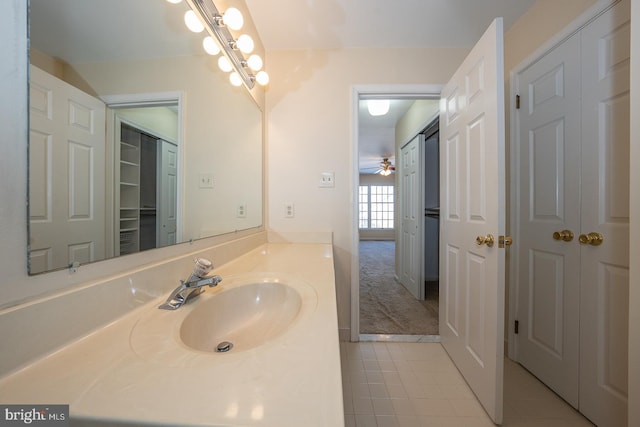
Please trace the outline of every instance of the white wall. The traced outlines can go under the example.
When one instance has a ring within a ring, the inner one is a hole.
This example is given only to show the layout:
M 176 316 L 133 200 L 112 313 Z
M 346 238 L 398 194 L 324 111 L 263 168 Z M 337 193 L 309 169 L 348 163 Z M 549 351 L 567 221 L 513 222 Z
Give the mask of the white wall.
M 439 99 L 431 100 L 416 100 L 409 110 L 399 121 L 395 130 L 396 153 L 399 153 L 400 149 L 409 142 L 420 132 L 438 116 L 440 105 Z
M 262 113 L 243 87 L 234 87 L 229 84 L 227 75 L 219 71 L 214 58 L 204 55 L 120 62 L 81 64 L 74 64 L 73 68 L 92 89 L 98 95 L 180 91 L 184 93 L 183 162 L 185 166 L 183 176 L 183 240 L 194 239 L 262 225 L 262 151 L 258 149 L 262 139 Z M 199 173 L 212 173 L 214 177 L 214 188 L 198 188 Z M 239 204 L 246 204 L 246 218 L 237 218 L 236 209 Z
M 352 188 L 354 180 L 353 159 L 352 122 L 352 89 L 354 85 L 395 84 L 444 84 L 467 53 L 467 49 L 355 49 L 351 50 L 316 50 L 268 51 L 271 81 L 267 96 L 268 193 L 269 197 L 268 226 L 275 231 L 327 230 L 334 232 L 334 245 L 339 322 L 342 337 L 348 337 L 350 325 L 350 291 L 351 261 L 358 248 L 352 248 L 351 243 L 357 231 L 352 228 L 354 194 Z M 319 174 L 323 171 L 335 171 L 335 188 L 318 188 Z M 284 205 L 287 201 L 295 203 L 295 218 L 284 218 Z

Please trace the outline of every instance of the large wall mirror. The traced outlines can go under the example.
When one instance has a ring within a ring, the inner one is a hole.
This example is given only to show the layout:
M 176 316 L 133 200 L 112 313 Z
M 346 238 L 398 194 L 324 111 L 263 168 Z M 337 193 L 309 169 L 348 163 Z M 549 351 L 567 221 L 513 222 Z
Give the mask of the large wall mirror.
M 262 226 L 262 195 L 263 139 L 262 113 L 246 88 L 230 86 L 227 75 L 218 70 L 215 57 L 208 56 L 202 48 L 203 35 L 188 32 L 182 18 L 188 6 L 157 0 L 30 0 L 30 66 L 29 209 L 29 273 L 35 274 L 174 244 Z

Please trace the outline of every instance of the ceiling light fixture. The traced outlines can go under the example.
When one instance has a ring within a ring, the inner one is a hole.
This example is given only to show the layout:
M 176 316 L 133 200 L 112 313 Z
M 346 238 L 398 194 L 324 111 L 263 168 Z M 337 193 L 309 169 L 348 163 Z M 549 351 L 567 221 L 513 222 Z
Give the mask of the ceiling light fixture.
M 241 11 L 230 7 L 224 14 L 220 14 L 212 0 L 186 0 L 191 9 L 185 15 L 185 22 L 191 31 L 199 32 L 206 28 L 212 39 L 203 41 L 204 48 L 210 55 L 217 55 L 216 48 L 222 51 L 224 56 L 220 57 L 218 64 L 221 69 L 226 72 L 236 71 L 230 77 L 231 83 L 236 86 L 244 84 L 248 89 L 252 89 L 256 82 L 263 86 L 269 83 L 269 75 L 262 69 L 263 65 L 262 58 L 254 54 L 245 60 L 244 54 L 250 54 L 254 49 L 254 41 L 249 35 L 243 34 L 236 40 L 228 29 L 236 31 L 241 28 L 244 22 Z M 198 24 L 204 27 L 198 31 Z
M 395 168 L 393 165 L 388 159 L 389 158 L 383 158 L 383 162 L 380 163 L 380 169 L 376 172 L 383 176 L 389 176 L 394 170 L 395 172 Z
M 375 99 L 371 99 L 367 101 L 368 111 L 371 116 L 381 116 L 387 114 L 389 110 L 390 106 L 390 101 L 388 100 Z

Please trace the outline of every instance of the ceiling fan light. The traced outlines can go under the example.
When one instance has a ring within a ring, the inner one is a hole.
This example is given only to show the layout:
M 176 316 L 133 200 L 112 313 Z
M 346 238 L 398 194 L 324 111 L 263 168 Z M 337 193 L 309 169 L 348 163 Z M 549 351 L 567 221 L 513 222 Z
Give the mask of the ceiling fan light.
M 390 100 L 384 100 L 372 99 L 367 101 L 368 112 L 372 116 L 381 116 L 387 114 L 389 110 L 390 104 Z

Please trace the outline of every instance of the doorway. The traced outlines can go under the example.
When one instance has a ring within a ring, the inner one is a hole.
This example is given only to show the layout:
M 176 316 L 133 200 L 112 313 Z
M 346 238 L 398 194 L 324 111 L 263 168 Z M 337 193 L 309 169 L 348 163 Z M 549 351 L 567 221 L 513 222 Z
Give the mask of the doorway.
M 422 92 L 386 91 L 367 88 L 366 92 L 359 92 L 357 136 L 358 145 L 357 168 L 358 213 L 357 236 L 358 259 L 357 272 L 358 329 L 351 332 L 360 340 L 438 340 L 438 285 L 431 270 L 429 284 L 425 282 L 424 268 L 428 264 L 437 266 L 437 243 L 427 262 L 422 242 L 428 239 L 419 238 L 419 252 L 415 258 L 414 269 L 418 271 L 417 279 L 421 282 L 415 286 L 421 292 L 412 292 L 402 285 L 398 231 L 401 227 L 400 208 L 402 197 L 399 192 L 402 187 L 397 172 L 396 152 L 400 156 L 402 146 L 416 138 L 420 139 L 420 168 L 425 165 L 424 131 L 438 114 L 438 93 L 434 91 Z M 371 117 L 366 106 L 368 99 L 389 99 L 391 106 L 388 117 L 381 118 Z M 421 220 L 420 231 L 426 230 L 426 222 L 437 225 L 432 216 L 428 218 L 424 215 L 424 197 L 415 197 L 411 200 L 419 203 L 417 222 Z M 426 191 L 427 185 L 420 183 L 420 191 Z M 380 207 L 389 201 L 390 207 Z M 431 208 L 438 204 L 428 202 Z M 424 173 L 420 179 L 425 180 Z
M 107 105 L 107 136 L 108 152 L 112 153 L 109 162 L 113 177 L 112 181 L 118 184 L 108 188 L 109 197 L 113 198 L 115 209 L 111 215 L 114 225 L 115 236 L 112 251 L 118 255 L 171 245 L 182 239 L 182 182 L 181 166 L 183 153 L 182 134 L 183 95 L 179 92 L 113 95 L 102 97 Z

